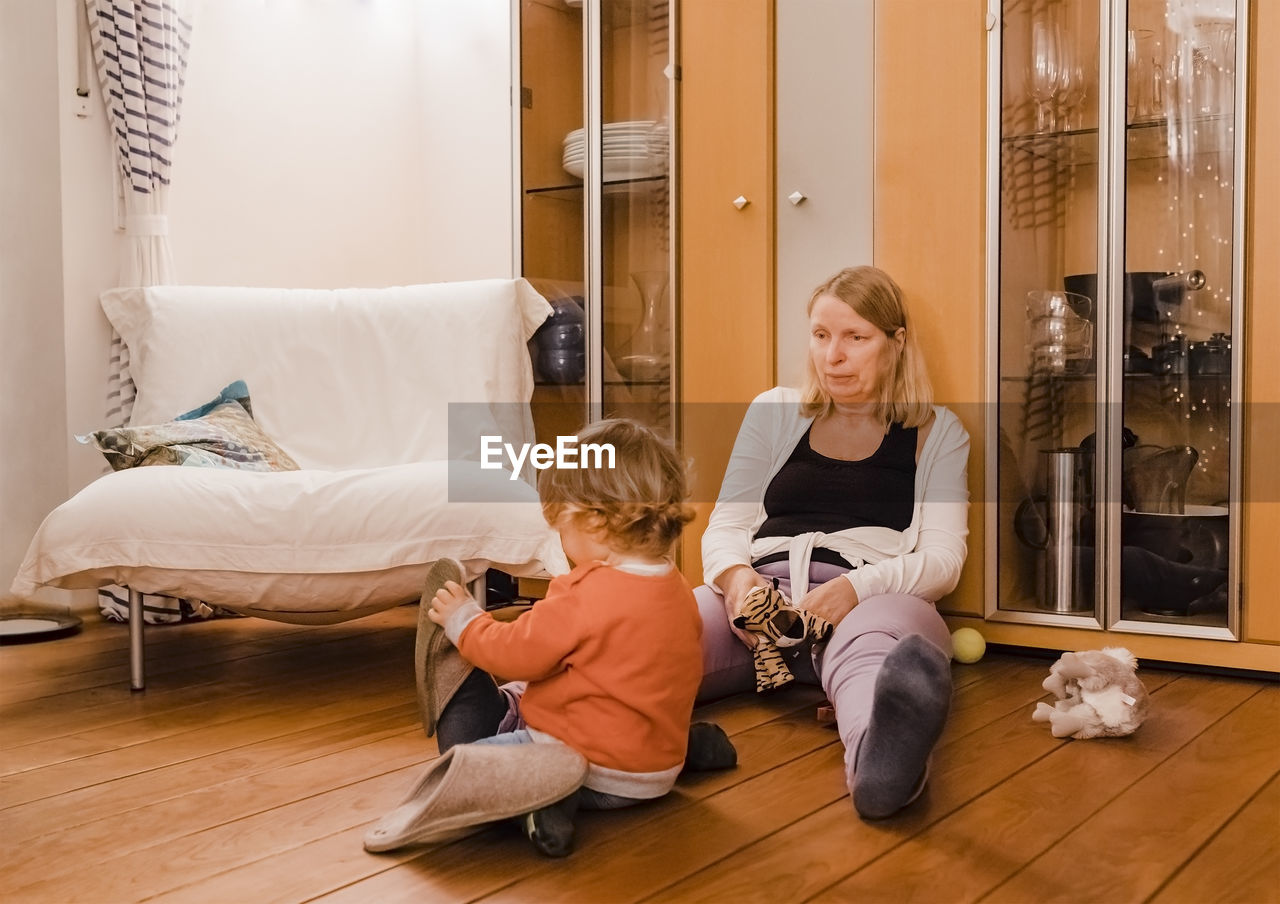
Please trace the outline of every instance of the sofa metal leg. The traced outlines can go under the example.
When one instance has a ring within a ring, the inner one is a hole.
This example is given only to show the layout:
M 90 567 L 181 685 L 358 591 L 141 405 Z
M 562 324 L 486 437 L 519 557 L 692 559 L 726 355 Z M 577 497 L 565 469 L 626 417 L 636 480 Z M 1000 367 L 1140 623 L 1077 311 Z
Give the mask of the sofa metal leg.
M 486 574 L 483 573 L 472 581 L 468 583 L 468 590 L 473 598 L 478 602 L 482 609 L 487 608 L 487 581 Z
M 132 691 L 140 691 L 144 689 L 144 623 L 142 593 L 134 588 L 129 587 L 130 678 Z

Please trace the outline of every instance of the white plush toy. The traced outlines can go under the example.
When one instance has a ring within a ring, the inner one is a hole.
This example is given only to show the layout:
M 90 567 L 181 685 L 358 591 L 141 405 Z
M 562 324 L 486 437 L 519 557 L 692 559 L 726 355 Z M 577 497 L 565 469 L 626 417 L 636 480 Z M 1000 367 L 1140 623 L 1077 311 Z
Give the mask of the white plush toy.
M 1145 718 L 1148 702 L 1147 690 L 1136 674 L 1137 660 L 1126 648 L 1108 647 L 1099 651 L 1065 652 L 1052 667 L 1042 686 L 1058 699 L 1054 704 L 1038 702 L 1032 720 L 1049 722 L 1053 736 L 1081 739 L 1124 736 L 1133 733 Z

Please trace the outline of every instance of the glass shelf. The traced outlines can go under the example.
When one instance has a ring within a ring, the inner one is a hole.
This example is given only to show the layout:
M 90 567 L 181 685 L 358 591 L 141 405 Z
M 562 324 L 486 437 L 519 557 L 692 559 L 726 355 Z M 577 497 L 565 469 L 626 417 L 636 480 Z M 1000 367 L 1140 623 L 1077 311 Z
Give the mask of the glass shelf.
M 1230 383 L 1231 374 L 1203 374 L 1155 373 L 1143 371 L 1123 372 L 1124 380 L 1146 382 L 1165 381 L 1173 384 L 1184 379 L 1196 383 Z M 1026 383 L 1036 380 L 1051 381 L 1061 383 L 1097 383 L 1097 375 L 1092 373 L 1070 374 L 1063 373 L 1021 374 L 1005 374 L 1000 375 L 1000 381 L 1007 383 Z
M 1059 166 L 1070 167 L 1096 165 L 1098 158 L 1098 132 L 1096 128 L 1005 136 L 1002 140 L 1004 148 L 1054 162 Z M 1131 123 L 1127 127 L 1127 159 L 1132 161 L 1148 159 L 1162 159 L 1170 156 L 1170 121 L 1167 117 Z M 1193 135 L 1203 129 L 1208 132 L 1230 123 L 1230 117 L 1221 115 L 1202 115 L 1190 120 Z M 1195 144 L 1200 154 L 1219 153 L 1231 149 L 1216 143 L 1200 143 Z M 1179 123 L 1174 120 L 1174 140 L 1178 138 Z
M 632 186 L 655 187 L 668 181 L 667 176 L 652 176 L 646 177 L 606 181 L 602 183 L 604 196 L 624 194 L 629 194 Z M 583 183 L 579 182 L 569 184 L 530 188 L 525 189 L 525 194 L 534 197 L 546 197 L 563 200 L 572 200 L 580 203 Z

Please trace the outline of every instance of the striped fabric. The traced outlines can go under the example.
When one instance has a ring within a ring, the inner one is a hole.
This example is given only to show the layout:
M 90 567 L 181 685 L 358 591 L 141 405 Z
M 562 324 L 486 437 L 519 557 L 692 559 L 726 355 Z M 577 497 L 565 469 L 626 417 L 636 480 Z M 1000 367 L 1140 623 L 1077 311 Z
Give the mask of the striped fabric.
M 84 0 L 93 52 L 115 151 L 117 172 L 124 195 L 127 246 L 119 280 L 122 286 L 163 284 L 173 282 L 173 266 L 167 239 L 167 195 L 191 33 L 190 0 Z M 136 392 L 129 374 L 129 351 L 113 331 L 108 381 L 107 426 L 123 426 L 128 420 Z
M 115 167 L 124 200 L 126 246 L 119 279 L 120 286 L 141 286 L 174 283 L 173 265 L 167 237 L 167 194 L 190 44 L 192 0 L 84 0 L 89 36 L 114 147 Z M 106 425 L 113 428 L 128 424 L 137 392 L 130 374 L 130 350 L 112 329 L 106 400 Z M 148 594 L 143 598 L 147 623 L 179 622 L 189 612 L 209 611 L 203 604 L 186 605 L 178 599 Z M 99 606 L 105 617 L 127 621 L 127 590 L 115 585 L 99 590 Z

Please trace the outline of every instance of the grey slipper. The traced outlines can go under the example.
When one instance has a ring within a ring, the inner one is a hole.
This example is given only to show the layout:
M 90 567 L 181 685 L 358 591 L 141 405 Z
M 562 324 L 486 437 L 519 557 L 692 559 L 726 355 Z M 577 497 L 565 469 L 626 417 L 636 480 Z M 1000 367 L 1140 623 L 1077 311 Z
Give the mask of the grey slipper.
M 435 733 L 440 714 L 474 667 L 461 656 L 442 629 L 429 619 L 428 614 L 432 597 L 450 580 L 465 586 L 464 575 L 460 563 L 453 559 L 443 558 L 433 563 L 425 579 L 423 592 L 420 600 L 415 648 L 415 679 L 418 703 L 426 735 L 431 738 Z
M 586 759 L 570 747 L 557 743 L 531 743 L 527 744 L 461 744 L 451 748 L 428 767 L 403 802 L 371 827 L 364 837 L 364 849 L 373 852 L 387 851 L 411 845 L 449 840 L 460 837 L 485 824 L 528 813 L 560 801 L 581 786 L 589 769 Z

